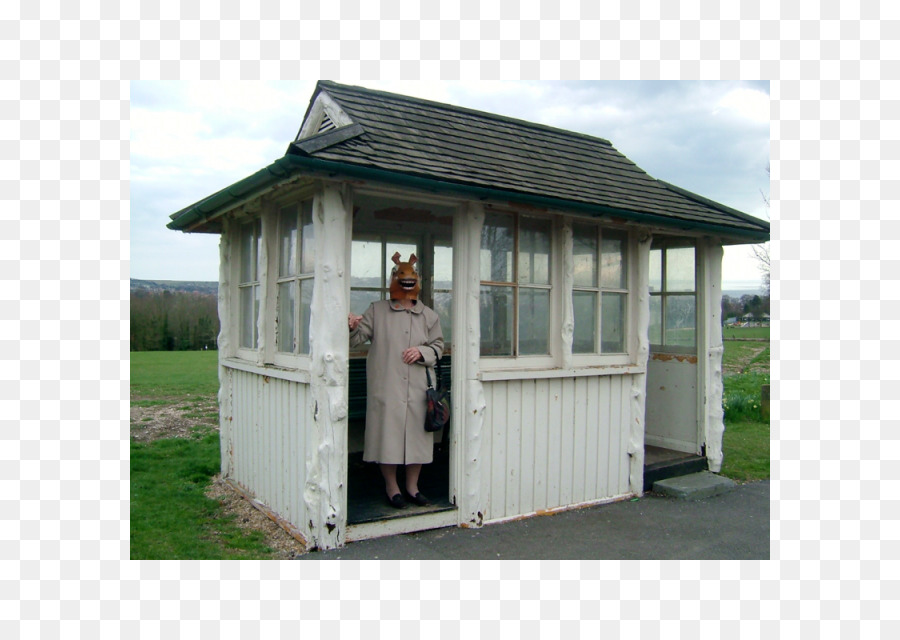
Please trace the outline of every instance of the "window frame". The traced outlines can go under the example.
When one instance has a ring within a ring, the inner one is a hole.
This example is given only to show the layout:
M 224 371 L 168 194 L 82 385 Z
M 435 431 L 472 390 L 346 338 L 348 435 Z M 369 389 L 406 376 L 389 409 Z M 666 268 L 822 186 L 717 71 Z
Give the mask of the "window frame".
M 236 231 L 236 247 L 234 264 L 235 298 L 234 308 L 235 328 L 234 342 L 237 357 L 256 362 L 260 349 L 261 338 L 259 330 L 259 319 L 262 308 L 262 296 L 261 263 L 260 256 L 263 252 L 263 237 L 262 220 L 260 216 L 256 216 L 249 219 L 240 221 L 235 225 Z M 243 337 L 243 329 L 244 323 L 242 298 L 243 291 L 248 289 L 256 291 L 255 317 L 252 323 L 253 338 L 251 347 L 244 346 Z M 249 262 L 253 268 L 255 277 L 245 281 L 243 277 L 244 253 L 244 244 L 245 234 L 249 232 L 255 234 L 255 239 L 251 241 L 251 249 L 255 249 L 253 259 Z
M 314 201 L 312 195 L 293 199 L 276 205 L 270 211 L 273 221 L 273 235 L 271 245 L 274 249 L 271 253 L 268 272 L 271 283 L 270 294 L 272 301 L 270 319 L 268 316 L 265 329 L 270 337 L 266 344 L 271 344 L 269 360 L 276 365 L 291 368 L 300 368 L 308 365 L 311 359 L 310 352 L 302 352 L 303 332 L 303 301 L 300 289 L 305 281 L 314 287 L 315 269 L 315 257 L 313 258 L 312 271 L 303 272 L 303 247 L 304 243 L 303 224 L 304 214 L 309 214 L 309 223 L 314 226 Z M 279 301 L 280 285 L 292 282 L 296 283 L 294 287 L 293 318 L 294 350 L 290 352 L 279 350 Z M 293 248 L 296 264 L 293 274 L 281 275 L 282 253 L 282 239 L 284 211 L 295 208 L 297 228 L 296 239 Z M 310 328 L 306 326 L 307 338 Z M 313 229 L 313 240 L 315 243 L 315 233 Z M 308 211 L 303 208 L 308 205 Z
M 513 336 L 513 353 L 509 355 L 482 355 L 480 342 L 478 348 L 479 370 L 484 371 L 515 369 L 550 369 L 559 367 L 561 351 L 560 329 L 561 325 L 562 254 L 565 252 L 560 250 L 560 239 L 562 235 L 560 231 L 561 218 L 557 215 L 539 214 L 504 208 L 485 207 L 486 218 L 478 238 L 483 237 L 484 227 L 487 223 L 487 216 L 504 215 L 513 217 L 513 272 L 510 281 L 481 280 L 480 271 L 478 289 L 479 301 L 484 287 L 500 287 L 512 289 L 514 318 L 512 330 Z M 548 354 L 524 355 L 519 353 L 519 289 L 540 290 L 549 291 Z M 550 271 L 548 284 L 523 283 L 519 282 L 520 257 L 520 221 L 522 217 L 542 220 L 549 223 L 550 237 L 550 253 L 548 267 Z M 479 252 L 482 252 L 481 239 L 479 239 Z
M 667 237 L 654 238 L 650 251 L 650 256 L 656 250 L 661 250 L 660 271 L 660 291 L 648 291 L 651 304 L 654 297 L 660 299 L 660 334 L 661 342 L 657 343 L 652 341 L 649 331 L 652 314 L 648 320 L 648 341 L 651 352 L 696 355 L 699 351 L 700 336 L 698 278 L 700 266 L 699 259 L 699 247 L 695 238 L 687 237 Z M 666 344 L 666 329 L 667 311 L 669 299 L 675 297 L 692 297 L 694 301 L 694 345 L 690 346 Z M 668 250 L 673 249 L 682 249 L 690 247 L 693 251 L 693 289 L 689 291 L 669 291 L 668 287 L 667 274 Z M 648 274 L 648 283 L 652 278 L 652 274 Z M 650 267 L 648 262 L 648 271 Z
M 578 228 L 592 228 L 596 234 L 597 248 L 596 252 L 597 266 L 597 274 L 595 286 L 576 285 L 573 271 L 571 292 L 573 332 L 572 351 L 572 364 L 580 367 L 589 366 L 634 364 L 634 347 L 635 333 L 632 326 L 635 315 L 633 307 L 636 297 L 632 295 L 636 276 L 636 253 L 633 242 L 633 234 L 627 229 L 612 227 L 596 221 L 578 218 L 571 221 L 572 241 L 571 253 L 574 267 L 574 243 Z M 578 291 L 596 294 L 594 332 L 596 351 L 588 353 L 574 352 L 575 295 Z M 604 352 L 602 348 L 603 336 L 603 293 L 622 295 L 623 299 L 624 322 L 622 341 L 623 351 Z M 602 265 L 603 253 L 602 246 L 604 234 L 612 235 L 622 240 L 622 265 L 625 272 L 624 287 L 607 287 L 603 285 L 602 274 Z

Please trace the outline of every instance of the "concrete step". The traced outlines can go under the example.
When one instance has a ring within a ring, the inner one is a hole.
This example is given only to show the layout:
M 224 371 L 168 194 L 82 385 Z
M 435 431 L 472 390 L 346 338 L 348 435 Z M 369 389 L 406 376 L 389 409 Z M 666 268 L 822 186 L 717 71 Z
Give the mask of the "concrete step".
M 699 500 L 731 491 L 736 485 L 732 480 L 706 471 L 660 480 L 653 484 L 653 491 L 682 500 Z

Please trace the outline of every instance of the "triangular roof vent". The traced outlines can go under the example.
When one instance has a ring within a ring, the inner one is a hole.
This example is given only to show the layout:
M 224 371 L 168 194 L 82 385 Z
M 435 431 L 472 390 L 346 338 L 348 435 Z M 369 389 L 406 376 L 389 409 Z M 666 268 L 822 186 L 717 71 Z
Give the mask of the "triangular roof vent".
M 351 119 L 337 103 L 325 91 L 320 91 L 311 107 L 295 140 L 299 141 L 312 136 L 335 130 L 353 123 Z

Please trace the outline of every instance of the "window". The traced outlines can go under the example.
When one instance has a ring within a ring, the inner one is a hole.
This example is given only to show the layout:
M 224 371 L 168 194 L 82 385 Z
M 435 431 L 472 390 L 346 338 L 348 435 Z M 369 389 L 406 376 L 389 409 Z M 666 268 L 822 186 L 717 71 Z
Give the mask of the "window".
M 575 224 L 573 228 L 573 261 L 574 265 L 573 290 L 574 330 L 572 350 L 574 354 L 626 353 L 628 295 L 626 246 L 628 237 L 625 233 L 603 230 L 596 226 Z
M 306 200 L 300 203 L 281 208 L 278 214 L 278 258 L 276 312 L 276 349 L 279 353 L 306 354 L 310 353 L 309 334 L 310 313 L 315 265 L 315 242 L 312 215 L 312 200 Z
M 352 314 L 362 315 L 371 303 L 388 298 L 391 273 L 395 265 L 391 259 L 395 252 L 399 252 L 403 261 L 407 260 L 412 253 L 419 254 L 417 239 L 399 236 L 361 235 L 354 238 L 352 242 L 351 273 L 351 287 L 350 310 Z
M 490 213 L 485 216 L 481 242 L 481 290 L 480 294 L 481 356 L 535 356 L 550 355 L 551 292 L 551 260 L 552 224 L 550 220 L 503 213 Z
M 453 251 L 450 240 L 436 240 L 434 246 L 432 271 L 433 293 L 433 302 L 432 307 L 439 316 L 446 350 L 452 345 L 452 279 Z
M 696 350 L 696 294 L 695 271 L 695 249 L 691 240 L 658 239 L 653 242 L 650 253 L 650 323 L 649 332 L 651 345 L 673 351 L 692 352 Z
M 240 230 L 240 275 L 238 288 L 239 292 L 239 344 L 241 348 L 252 349 L 258 349 L 257 320 L 259 316 L 260 296 L 260 286 L 258 270 L 258 265 L 261 242 L 260 219 L 243 225 Z

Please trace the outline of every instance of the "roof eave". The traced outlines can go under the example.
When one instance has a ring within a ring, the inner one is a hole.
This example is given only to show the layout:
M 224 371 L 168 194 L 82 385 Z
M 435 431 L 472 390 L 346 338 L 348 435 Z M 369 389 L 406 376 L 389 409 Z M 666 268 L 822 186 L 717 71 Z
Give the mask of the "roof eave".
M 174 214 L 167 227 L 174 230 L 190 231 L 199 226 L 210 222 L 243 201 L 257 196 L 275 184 L 305 169 L 335 176 L 340 175 L 356 178 L 372 180 L 434 192 L 470 196 L 483 200 L 501 200 L 566 211 L 593 217 L 605 216 L 622 218 L 638 223 L 690 231 L 699 231 L 741 242 L 763 242 L 769 239 L 768 224 L 752 219 L 760 224 L 759 230 L 683 220 L 675 220 L 669 217 L 600 205 L 447 181 L 404 173 L 298 155 L 286 155 L 265 168 Z

